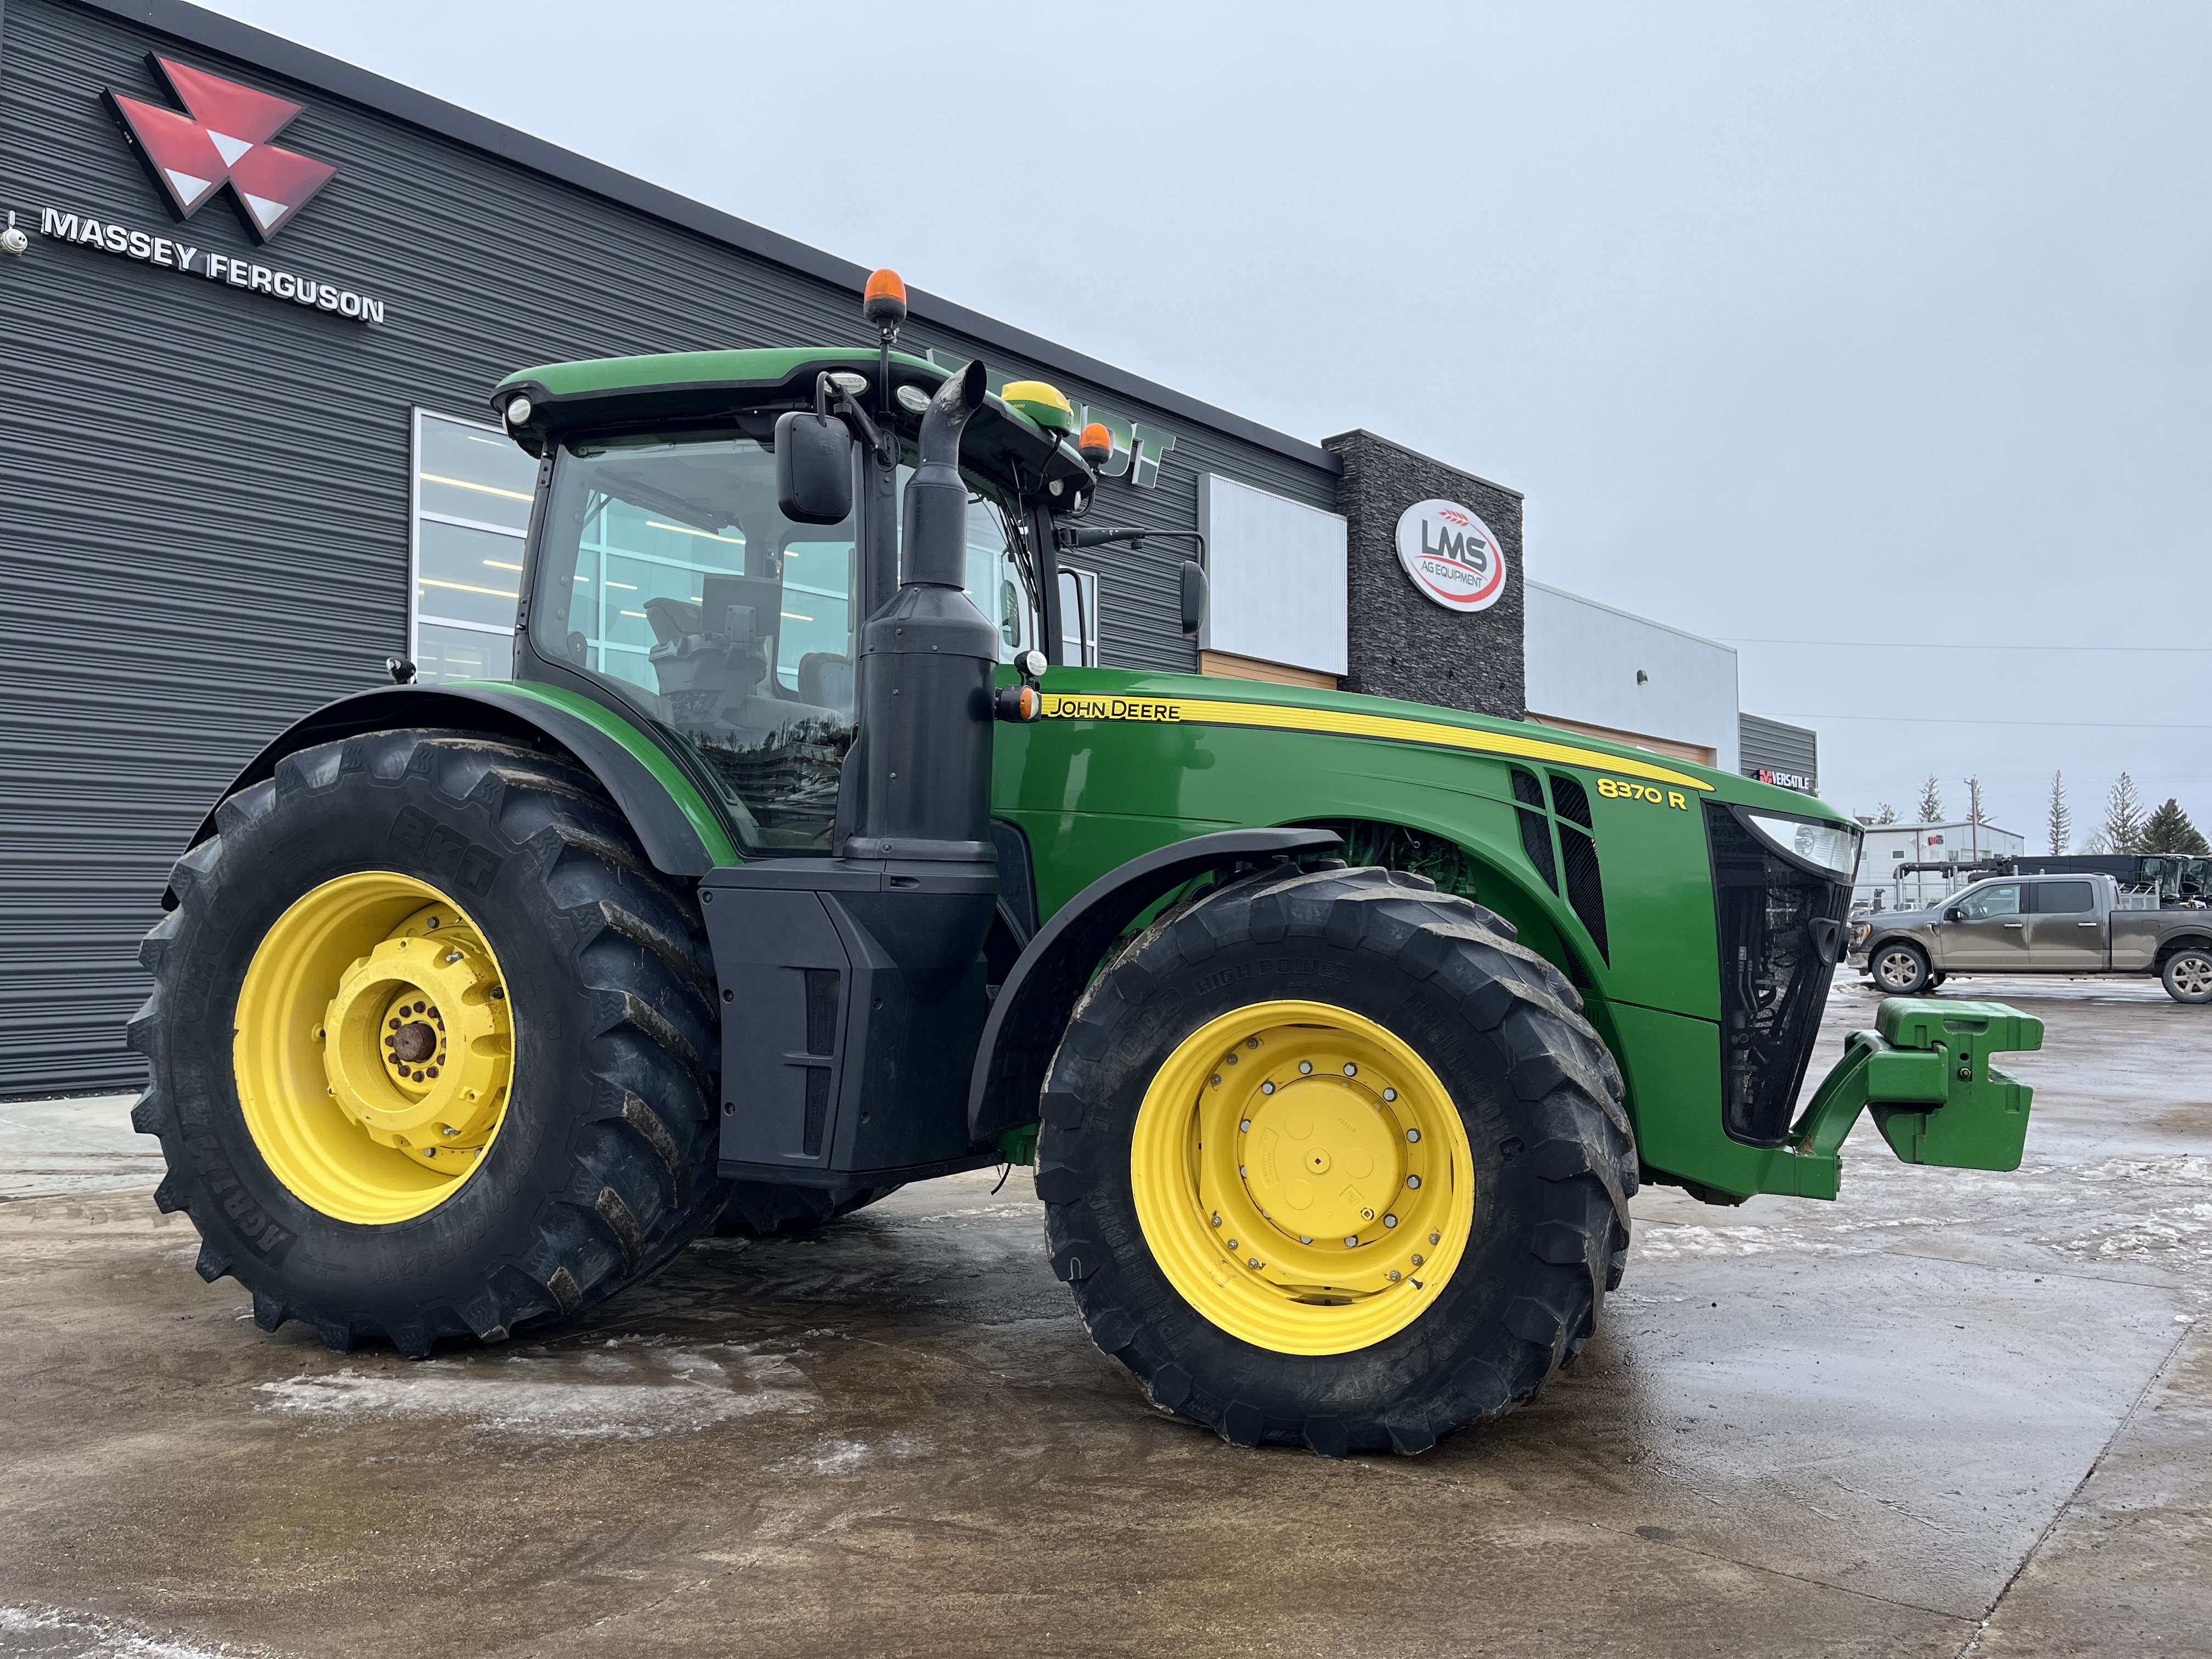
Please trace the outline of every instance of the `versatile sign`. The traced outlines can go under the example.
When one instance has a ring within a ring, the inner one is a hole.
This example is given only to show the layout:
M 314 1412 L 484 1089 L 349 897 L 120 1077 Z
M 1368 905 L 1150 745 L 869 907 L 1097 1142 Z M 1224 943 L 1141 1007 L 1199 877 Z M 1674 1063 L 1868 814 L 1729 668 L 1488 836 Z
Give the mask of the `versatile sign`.
M 1454 501 L 1433 499 L 1415 503 L 1402 514 L 1396 526 L 1396 544 L 1401 563 L 1418 590 L 1439 606 L 1456 612 L 1474 612 L 1490 608 L 1504 592 L 1506 572 L 1505 555 L 1495 535 L 1470 508 Z
M 268 143 L 303 111 L 301 106 L 159 57 L 149 56 L 150 65 L 190 114 L 183 114 L 108 90 L 106 99 L 178 221 L 185 222 L 226 185 L 231 188 L 244 225 L 257 242 L 265 243 L 336 175 L 335 167 Z

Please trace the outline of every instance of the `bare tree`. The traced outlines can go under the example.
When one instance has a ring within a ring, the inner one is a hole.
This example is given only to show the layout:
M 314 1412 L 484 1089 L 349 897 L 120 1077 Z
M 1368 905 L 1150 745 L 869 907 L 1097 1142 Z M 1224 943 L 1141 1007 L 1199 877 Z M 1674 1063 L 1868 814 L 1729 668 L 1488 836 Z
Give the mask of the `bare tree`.
M 1923 823 L 1941 822 L 1942 811 L 1939 779 L 1932 773 L 1924 786 L 1918 806 L 1918 821 Z
M 2066 854 L 2070 849 L 2072 830 L 2070 811 L 2062 772 L 2054 772 L 2048 810 L 2048 828 L 2051 854 L 2055 856 Z
M 2141 799 L 2130 775 L 2123 771 L 2108 791 L 2105 821 L 2100 833 L 2108 849 L 2116 854 L 2138 851 L 2144 820 Z

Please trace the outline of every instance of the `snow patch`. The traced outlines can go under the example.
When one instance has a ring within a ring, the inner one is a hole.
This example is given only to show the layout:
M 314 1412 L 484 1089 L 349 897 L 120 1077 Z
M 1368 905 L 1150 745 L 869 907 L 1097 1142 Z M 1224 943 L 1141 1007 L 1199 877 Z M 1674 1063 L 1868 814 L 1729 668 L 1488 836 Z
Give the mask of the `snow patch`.
M 444 1419 L 485 1430 L 553 1438 L 638 1438 L 698 1429 L 763 1413 L 805 1413 L 819 1405 L 819 1395 L 789 1357 L 730 1344 L 694 1349 L 538 1353 L 419 1362 L 391 1375 L 347 1370 L 259 1384 L 271 1410 L 307 1418 Z

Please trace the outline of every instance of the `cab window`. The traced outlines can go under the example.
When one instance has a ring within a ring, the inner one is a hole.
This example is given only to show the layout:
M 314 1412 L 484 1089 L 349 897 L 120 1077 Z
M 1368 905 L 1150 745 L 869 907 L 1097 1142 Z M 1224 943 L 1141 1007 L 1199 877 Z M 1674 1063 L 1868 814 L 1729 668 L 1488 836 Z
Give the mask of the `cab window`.
M 2017 884 L 2007 884 L 1977 889 L 1966 895 L 1960 904 L 1963 920 L 1972 921 L 2021 915 L 2021 889 Z
M 2033 912 L 2043 915 L 2066 915 L 2091 912 L 2094 908 L 2093 884 L 2085 881 L 2061 881 L 2035 884 L 2033 890 Z

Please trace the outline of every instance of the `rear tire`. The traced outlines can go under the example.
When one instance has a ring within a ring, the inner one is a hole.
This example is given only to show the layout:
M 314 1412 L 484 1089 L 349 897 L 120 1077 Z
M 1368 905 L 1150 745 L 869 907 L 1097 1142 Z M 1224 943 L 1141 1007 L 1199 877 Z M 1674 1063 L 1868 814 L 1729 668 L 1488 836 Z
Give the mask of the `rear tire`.
M 1324 1455 L 1383 1449 L 1417 1453 L 1462 1425 L 1511 1411 L 1581 1350 L 1625 1267 L 1638 1163 L 1620 1074 L 1564 977 L 1481 907 L 1435 892 L 1421 877 L 1360 869 L 1259 874 L 1171 914 L 1131 944 L 1079 1005 L 1047 1079 L 1036 1177 L 1055 1273 L 1069 1284 L 1093 1340 L 1135 1373 L 1155 1404 L 1200 1420 L 1236 1444 L 1303 1444 Z M 1422 1121 L 1426 1188 L 1382 1167 Z M 1266 1133 L 1287 1103 L 1342 1127 Z M 1304 1237 L 1295 1215 L 1361 1227 L 1340 1239 Z M 1190 1126 L 1187 1181 L 1164 1129 Z M 1302 1189 L 1304 1167 L 1330 1173 Z M 1253 1230 L 1226 1250 L 1228 1226 Z
M 402 730 L 362 735 L 287 756 L 273 776 L 222 803 L 214 834 L 176 865 L 177 909 L 148 935 L 141 954 L 157 986 L 130 1030 L 152 1073 L 133 1125 L 159 1138 L 170 1171 L 155 1195 L 162 1210 L 187 1212 L 204 1241 L 197 1267 L 207 1281 L 234 1274 L 252 1291 L 257 1324 L 308 1321 L 333 1349 L 380 1337 L 416 1356 L 446 1336 L 500 1337 L 574 1314 L 656 1268 L 720 1213 L 728 1189 L 716 1176 L 716 1026 L 703 931 L 690 886 L 655 873 L 592 776 L 567 760 L 466 732 Z M 464 1175 L 396 1220 L 371 1221 L 377 1194 L 399 1194 L 461 1141 L 380 1139 L 352 1108 L 377 1094 L 332 1056 L 342 1048 L 313 1011 L 344 986 L 330 963 L 353 954 L 350 933 L 313 939 L 316 896 L 362 881 L 364 872 L 393 889 L 442 894 L 496 955 L 499 1005 L 512 1011 L 504 1110 Z
M 1930 987 L 1931 973 L 1928 957 L 1919 947 L 1906 941 L 1893 941 L 1878 945 L 1869 955 L 1869 970 L 1876 988 L 1886 995 L 1915 996 Z
M 2175 952 L 2163 965 L 2160 978 L 2166 993 L 2177 1002 L 2193 1005 L 2212 1003 L 2212 951 L 2201 946 L 2187 946 Z

